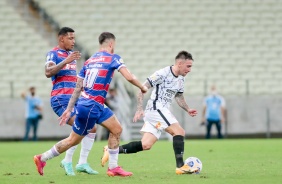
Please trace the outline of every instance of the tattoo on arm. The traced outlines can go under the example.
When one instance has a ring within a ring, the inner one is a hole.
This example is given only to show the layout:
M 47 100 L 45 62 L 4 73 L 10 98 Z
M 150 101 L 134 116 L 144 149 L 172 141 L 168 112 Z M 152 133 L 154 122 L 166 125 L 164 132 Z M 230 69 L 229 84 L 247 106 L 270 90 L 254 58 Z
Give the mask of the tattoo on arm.
M 60 62 L 57 66 L 55 63 L 52 62 L 48 63 L 45 67 L 45 74 L 47 77 L 51 77 L 57 74 L 65 65 L 65 64 L 64 62 Z
M 78 99 L 80 95 L 83 88 L 83 79 L 79 78 L 77 80 L 76 87 L 72 95 L 68 104 L 68 105 L 67 109 L 71 111 L 74 107 L 74 106 Z
M 137 111 L 143 110 L 143 102 L 144 94 L 140 91 L 137 95 Z M 146 80 L 143 84 L 144 87 L 145 85 L 148 89 L 152 87 L 151 86 L 150 83 Z
M 177 93 L 175 96 L 176 101 L 179 106 L 186 111 L 190 110 L 189 109 L 188 105 L 187 104 L 183 95 L 183 93 Z
M 137 95 L 137 111 L 139 111 L 143 110 L 143 98 L 144 96 L 142 92 L 140 91 Z

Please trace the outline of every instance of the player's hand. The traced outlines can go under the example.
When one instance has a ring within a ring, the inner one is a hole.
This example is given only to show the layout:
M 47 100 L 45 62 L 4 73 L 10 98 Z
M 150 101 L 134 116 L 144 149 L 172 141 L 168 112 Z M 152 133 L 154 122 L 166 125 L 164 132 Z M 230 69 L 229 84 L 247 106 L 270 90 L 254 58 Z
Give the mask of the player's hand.
M 188 114 L 193 117 L 197 115 L 197 110 L 193 109 L 188 109 Z
M 144 111 L 143 110 L 140 110 L 136 111 L 136 112 L 134 116 L 133 121 L 134 122 L 136 122 L 143 117 L 144 117 Z
M 148 90 L 149 89 L 145 86 L 144 85 L 141 89 L 142 94 L 143 93 L 146 93 Z
M 81 53 L 79 51 L 75 51 L 73 52 L 65 59 L 65 63 L 67 64 L 70 63 L 75 60 L 79 60 L 81 57 Z
M 71 111 L 67 110 L 63 111 L 65 112 L 59 117 L 60 122 L 59 123 L 60 127 L 61 126 L 65 125 L 69 119 L 71 115 Z

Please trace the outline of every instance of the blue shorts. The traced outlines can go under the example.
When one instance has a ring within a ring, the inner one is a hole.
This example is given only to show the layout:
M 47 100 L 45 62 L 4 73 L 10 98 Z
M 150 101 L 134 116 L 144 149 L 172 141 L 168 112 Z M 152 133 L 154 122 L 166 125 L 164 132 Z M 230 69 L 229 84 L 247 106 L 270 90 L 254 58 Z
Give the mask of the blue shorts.
M 69 99 L 60 99 L 56 97 L 52 97 L 54 98 L 51 98 L 50 103 L 51 101 L 51 106 L 54 112 L 60 117 L 66 109 L 68 105 Z M 75 105 L 73 112 L 72 110 L 71 116 L 72 118 L 75 114 L 76 110 L 76 106 Z
M 76 106 L 77 110 L 76 117 L 72 129 L 73 127 L 73 131 L 79 135 L 87 135 L 91 129 L 95 126 L 96 122 L 98 124 L 100 124 L 110 118 L 113 114 L 113 113 L 109 108 L 105 106 L 105 107 L 97 103 L 93 103 L 95 104 L 88 106 L 81 104 L 79 104 Z

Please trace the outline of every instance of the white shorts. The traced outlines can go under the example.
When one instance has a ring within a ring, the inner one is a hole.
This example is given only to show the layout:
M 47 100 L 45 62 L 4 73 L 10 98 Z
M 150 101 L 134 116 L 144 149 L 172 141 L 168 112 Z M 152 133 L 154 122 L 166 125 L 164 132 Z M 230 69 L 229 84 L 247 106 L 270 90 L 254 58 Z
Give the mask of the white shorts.
M 140 131 L 141 133 L 145 133 L 146 132 L 151 133 L 158 139 L 160 138 L 161 134 L 166 128 L 172 124 L 177 123 L 179 123 L 178 122 L 174 115 L 167 109 L 160 109 L 162 110 L 145 111 L 144 122 L 144 124 L 141 130 Z

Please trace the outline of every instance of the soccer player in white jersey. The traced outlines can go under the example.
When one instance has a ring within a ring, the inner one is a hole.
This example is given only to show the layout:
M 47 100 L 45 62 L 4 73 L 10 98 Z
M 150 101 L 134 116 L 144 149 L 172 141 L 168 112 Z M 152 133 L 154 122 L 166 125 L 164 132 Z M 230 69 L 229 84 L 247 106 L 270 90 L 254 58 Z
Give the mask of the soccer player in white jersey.
M 138 95 L 138 99 L 137 110 L 133 119 L 134 123 L 135 122 L 144 116 L 144 124 L 141 130 L 140 130 L 143 134 L 141 141 L 134 141 L 119 147 L 119 153 L 130 154 L 145 150 L 149 150 L 160 137 L 162 132 L 165 131 L 173 136 L 173 147 L 175 155 L 176 165 L 176 174 L 190 174 L 198 171 L 184 164 L 183 158 L 184 148 L 184 140 L 185 132 L 178 121 L 170 111 L 169 108 L 174 97 L 180 107 L 186 111 L 189 115 L 193 117 L 197 115 L 197 111 L 195 109 L 191 109 L 187 104 L 183 95 L 185 77 L 191 70 L 193 62 L 192 55 L 186 51 L 180 51 L 175 58 L 175 64 L 172 66 L 168 66 L 155 72 L 154 74 L 147 78 L 146 82 L 143 84 L 148 88 L 154 87 L 144 113 L 142 105 L 143 97 L 143 93 L 140 91 Z M 104 147 L 104 154 L 101 160 L 101 164 L 103 167 L 108 160 L 108 154 L 107 147 Z

